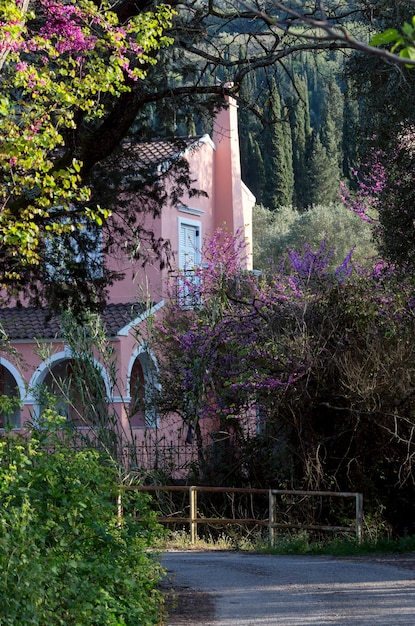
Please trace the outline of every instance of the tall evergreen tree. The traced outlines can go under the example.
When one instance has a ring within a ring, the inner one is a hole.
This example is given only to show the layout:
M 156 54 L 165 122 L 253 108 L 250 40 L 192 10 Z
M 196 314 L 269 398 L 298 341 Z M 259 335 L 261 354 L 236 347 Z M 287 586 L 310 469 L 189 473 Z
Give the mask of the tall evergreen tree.
M 293 148 L 291 127 L 289 117 L 289 108 L 285 105 L 281 107 L 283 123 L 282 127 L 284 143 L 283 145 L 284 151 L 283 151 L 285 175 L 285 189 L 284 193 L 286 198 L 284 204 L 292 205 L 294 193 L 294 181 L 293 158 Z
M 291 131 L 288 116 L 284 117 L 286 110 L 281 104 L 281 99 L 274 79 L 270 80 L 270 93 L 268 113 L 269 124 L 266 129 L 264 145 L 265 149 L 264 160 L 266 182 L 262 200 L 264 205 L 271 209 L 277 209 L 278 207 L 292 204 L 294 181 L 292 162 L 292 148 Z
M 258 202 L 262 202 L 262 195 L 265 183 L 265 175 L 262 152 L 259 144 L 258 137 L 262 129 L 261 123 L 256 115 L 250 110 L 242 105 L 245 103 L 253 102 L 257 96 L 258 89 L 256 83 L 256 74 L 247 74 L 241 84 L 239 95 L 241 103 L 238 115 L 240 143 L 242 179 L 254 194 Z M 243 54 L 243 50 L 239 53 Z
M 245 167 L 242 171 L 242 178 L 245 183 L 253 193 L 260 204 L 262 202 L 266 181 L 265 171 L 263 158 L 259 142 L 253 132 L 247 132 L 244 142 L 246 146 L 244 157 Z
M 290 120 L 292 139 L 292 157 L 294 180 L 294 185 L 293 202 L 299 210 L 306 208 L 307 178 L 306 153 L 309 136 L 311 132 L 307 83 L 306 79 L 295 75 L 293 84 L 294 94 L 290 100 Z
M 343 121 L 343 96 L 339 87 L 334 80 L 330 80 L 324 90 L 324 96 L 321 123 L 320 139 L 326 150 L 327 156 L 331 163 L 330 172 L 332 179 L 333 190 L 337 193 L 339 188 L 342 160 L 342 143 Z M 336 199 L 333 196 L 332 200 Z
M 186 117 L 186 121 L 187 135 L 190 136 L 195 136 L 196 134 L 196 126 L 194 117 L 191 112 L 189 112 Z
M 349 79 L 346 79 L 345 84 L 344 98 L 343 121 L 342 148 L 343 162 L 342 166 L 343 176 L 349 179 L 352 169 L 357 167 L 360 120 L 359 104 Z
M 317 204 L 328 204 L 336 199 L 338 191 L 336 184 L 338 173 L 338 168 L 337 163 L 333 163 L 332 159 L 328 156 L 326 147 L 322 143 L 319 134 L 314 131 L 310 140 L 310 145 L 308 153 L 308 181 L 306 197 L 307 206 L 310 207 Z

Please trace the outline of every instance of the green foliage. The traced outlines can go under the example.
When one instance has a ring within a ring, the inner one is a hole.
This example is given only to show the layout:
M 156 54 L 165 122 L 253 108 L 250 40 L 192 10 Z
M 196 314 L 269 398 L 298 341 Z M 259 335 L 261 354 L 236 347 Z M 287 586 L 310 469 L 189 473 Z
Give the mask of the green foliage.
M 0 505 L 3 513 L 0 522 L 0 594 L 2 598 L 0 609 L 0 623 L 5 626 L 49 625 L 54 626 L 150 626 L 158 623 L 160 598 L 156 590 L 161 571 L 155 556 L 148 553 L 157 535 L 157 526 L 148 511 L 145 498 L 136 495 L 134 507 L 146 521 L 139 525 L 127 514 L 121 522 L 117 517 L 116 501 L 117 491 L 117 472 L 109 459 L 91 450 L 74 451 L 62 431 L 62 424 L 50 410 L 45 415 L 39 430 L 33 431 L 28 439 L 6 435 L 0 441 Z
M 270 77 L 269 69 L 257 68 L 250 76 L 244 76 L 239 93 L 240 101 L 241 159 L 243 179 L 256 196 L 258 203 L 273 209 L 282 204 L 294 204 L 300 211 L 316 203 L 326 204 L 336 200 L 341 170 L 345 161 L 344 178 L 350 178 L 349 163 L 355 165 L 351 158 L 356 152 L 358 144 L 358 135 L 356 131 L 361 122 L 357 94 L 352 94 L 343 78 L 344 57 L 334 53 L 322 53 L 318 55 L 312 52 L 304 51 L 290 56 L 290 71 L 274 69 L 274 78 Z M 243 105 L 255 102 L 262 116 L 261 121 Z M 346 107 L 347 125 L 343 126 L 343 116 Z M 278 98 L 272 97 L 276 90 L 278 84 Z
M 308 182 L 306 160 L 307 162 L 307 149 L 311 131 L 310 122 L 309 102 L 306 77 L 302 78 L 295 74 L 294 79 L 295 91 L 289 102 L 291 133 L 292 133 L 293 169 L 295 185 L 294 186 L 294 205 L 301 209 L 307 207 L 307 196 Z
M 323 162 L 319 164 L 319 160 L 312 150 L 311 157 L 312 165 L 310 172 L 309 184 L 313 189 L 312 194 L 312 201 L 308 205 L 319 204 L 327 204 L 337 200 L 339 188 L 341 167 L 343 158 L 342 151 L 343 118 L 344 104 L 344 97 L 338 85 L 334 80 L 330 80 L 324 90 L 324 109 L 322 113 L 322 125 L 319 137 L 327 159 L 323 158 Z M 318 170 L 312 171 L 317 166 Z M 312 158 L 317 159 L 314 163 Z
M 406 22 L 401 26 L 399 30 L 395 28 L 389 28 L 380 33 L 375 34 L 370 41 L 370 45 L 375 46 L 390 46 L 391 53 L 398 53 L 400 57 L 411 60 L 415 60 L 415 16 L 413 16 L 410 22 Z M 407 67 L 412 68 L 412 64 Z
M 45 383 L 32 391 L 40 405 L 46 410 L 51 406 L 63 415 L 67 421 L 67 426 L 73 429 L 73 435 L 85 445 L 92 445 L 105 452 L 116 463 L 123 458 L 124 470 L 128 473 L 131 466 L 137 466 L 135 446 L 128 446 L 132 439 L 132 432 L 124 430 L 119 416 L 112 402 L 107 402 L 110 393 L 124 397 L 119 385 L 119 373 L 116 353 L 107 338 L 101 318 L 98 314 L 86 311 L 81 319 L 68 310 L 61 317 L 63 336 L 71 354 L 61 369 L 52 367 Z M 42 361 L 47 361 L 51 356 L 50 347 L 40 343 L 37 350 Z M 128 412 L 127 404 L 124 411 Z
M 170 532 L 166 538 L 164 544 L 167 549 L 172 550 L 172 549 L 181 551 L 190 549 L 203 550 L 250 551 L 257 549 L 256 541 L 251 538 L 246 536 L 241 532 L 237 532 L 232 534 L 228 528 L 226 532 L 222 532 L 217 536 L 213 536 L 208 533 L 202 537 L 198 536 L 195 543 L 191 543 L 191 539 L 189 534 L 186 530 Z
M 1 279 L 9 284 L 19 284 L 25 266 L 37 266 L 42 262 L 44 241 L 84 227 L 85 219 L 100 225 L 109 217 L 109 210 L 89 204 L 91 190 L 82 177 L 83 163 L 73 153 L 66 158 L 61 158 L 80 120 L 85 120 L 89 126 L 100 120 L 106 112 L 105 105 L 109 98 L 117 99 L 130 90 L 133 83 L 146 77 L 147 67 L 155 63 L 155 51 L 172 42 L 163 32 L 170 24 L 171 10 L 160 4 L 155 11 L 137 15 L 121 26 L 111 3 L 102 2 L 98 5 L 90 0 L 80 0 L 74 5 L 63 3 L 32 4 L 29 11 L 25 3 L 7 0 L 0 9 L 0 65 L 2 94 L 0 100 L 0 237 L 3 257 L 9 261 Z
M 277 536 L 274 546 L 266 550 L 278 554 L 306 554 L 310 552 L 310 539 L 306 531 L 302 531 L 294 534 Z
M 315 541 L 305 532 L 303 531 L 296 534 L 278 536 L 274 546 L 264 545 L 259 546 L 259 550 L 264 553 L 271 554 L 310 554 L 331 555 L 336 557 L 355 556 L 363 556 L 373 554 L 403 554 L 409 552 L 413 552 L 415 547 L 415 537 L 408 536 L 397 539 L 392 539 L 384 535 L 374 540 L 370 539 L 366 540 L 359 544 L 354 540 L 347 539 L 343 537 L 338 537 L 334 539 Z
M 271 81 L 269 89 L 269 100 L 267 116 L 270 121 L 269 127 L 265 128 L 264 139 L 265 159 L 264 157 L 265 179 L 263 191 L 263 203 L 273 210 L 280 205 L 292 203 L 294 184 L 294 179 L 292 159 L 292 149 L 291 128 L 286 109 L 282 102 L 276 86 L 275 81 Z
M 0 395 L 0 415 L 2 418 L 2 427 L 8 429 L 21 425 L 16 423 L 16 414 L 20 409 L 22 404 L 20 398 L 16 397 L 10 397 L 6 395 Z
M 362 113 L 360 126 L 358 130 L 360 166 L 354 164 L 357 180 L 364 181 L 366 188 L 360 187 L 361 197 L 367 196 L 367 207 L 371 205 L 369 193 L 377 204 L 377 216 L 379 221 L 376 234 L 381 255 L 390 262 L 401 266 L 412 267 L 414 262 L 413 211 L 413 130 L 415 123 L 413 96 L 415 85 L 415 73 L 412 67 L 390 63 L 386 65 L 378 59 L 371 59 L 364 56 L 357 56 L 349 60 L 346 66 L 348 86 L 358 94 Z M 373 26 L 378 32 L 371 40 L 372 46 L 380 46 L 405 59 L 413 57 L 414 33 L 413 3 L 407 2 L 398 3 L 386 0 L 375 9 Z M 408 19 L 402 28 L 404 18 Z M 379 166 L 384 169 L 381 174 Z
M 338 195 L 339 187 L 339 167 L 336 153 L 332 159 L 329 150 L 323 143 L 320 134 L 313 132 L 308 142 L 307 159 L 307 187 L 304 194 L 305 204 L 307 208 L 317 204 L 329 204 L 335 201 Z
M 314 205 L 307 212 L 300 212 L 290 206 L 283 206 L 272 212 L 261 206 L 254 207 L 253 223 L 254 265 L 256 269 L 268 269 L 270 259 L 276 264 L 287 247 L 296 249 L 301 248 L 305 243 L 316 247 L 325 238 L 329 247 L 334 249 L 332 261 L 333 266 L 340 263 L 354 246 L 353 258 L 358 262 L 364 265 L 376 256 L 376 248 L 373 238 L 371 227 L 340 203 Z
M 371 150 L 373 138 L 377 146 L 392 154 L 394 140 L 402 128 L 414 122 L 413 93 L 415 82 L 415 73 L 412 68 L 385 62 L 381 58 L 364 55 L 351 55 L 345 66 L 346 77 L 358 100 L 361 110 L 359 127 L 356 137 L 360 155 L 366 160 L 367 152 Z M 406 17 L 411 30 L 413 26 L 413 3 L 403 1 L 385 0 L 374 7 L 371 27 L 372 45 L 390 49 L 391 45 L 387 40 L 391 38 L 404 36 L 400 28 Z M 399 48 L 393 53 L 399 56 Z M 411 45 L 408 38 L 405 45 Z M 373 35 L 374 30 L 377 34 Z
M 385 154 L 381 160 L 385 174 L 384 189 L 373 196 L 378 204 L 379 227 L 376 231 L 382 256 L 390 262 L 412 271 L 415 261 L 414 230 L 415 221 L 414 202 L 414 173 L 415 154 L 413 148 L 414 126 L 407 123 L 400 134 L 390 140 L 390 146 L 393 151 L 391 156 Z
M 343 159 L 342 170 L 344 178 L 349 179 L 352 171 L 356 169 L 358 163 L 359 143 L 359 105 L 353 93 L 350 79 L 345 79 L 345 95 L 343 111 L 343 121 L 342 142 L 343 140 L 342 153 Z

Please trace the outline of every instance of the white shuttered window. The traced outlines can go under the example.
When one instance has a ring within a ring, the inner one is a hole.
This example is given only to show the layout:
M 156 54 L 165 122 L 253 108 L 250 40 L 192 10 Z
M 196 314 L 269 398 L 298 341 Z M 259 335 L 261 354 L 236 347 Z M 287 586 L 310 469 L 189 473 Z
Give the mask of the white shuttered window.
M 179 218 L 179 252 L 178 256 L 179 268 L 181 275 L 178 280 L 177 287 L 178 300 L 182 307 L 189 308 L 200 304 L 200 289 L 199 278 L 194 271 L 201 262 L 201 225 L 199 221 Z
M 200 244 L 200 240 L 201 224 L 192 220 L 186 221 L 179 218 L 179 270 L 192 270 L 199 264 L 201 259 Z

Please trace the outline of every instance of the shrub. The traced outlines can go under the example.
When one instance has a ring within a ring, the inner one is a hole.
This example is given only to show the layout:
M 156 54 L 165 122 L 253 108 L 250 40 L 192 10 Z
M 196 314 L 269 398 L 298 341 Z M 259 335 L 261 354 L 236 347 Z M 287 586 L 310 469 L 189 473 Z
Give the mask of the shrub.
M 157 527 L 147 510 L 146 499 L 137 493 L 134 508 L 146 522 L 139 525 L 127 516 L 121 521 L 117 518 L 116 499 L 117 469 L 96 451 L 85 449 L 75 453 L 53 423 L 40 430 L 34 431 L 28 439 L 7 433 L 0 441 L 0 505 L 2 509 L 0 524 L 0 622 L 3 626 L 54 625 L 75 626 L 149 626 L 158 623 L 161 599 L 156 590 L 161 573 L 159 562 L 149 551 L 157 534 Z
M 173 301 L 166 311 L 155 348 L 160 364 L 161 410 L 174 411 L 194 427 L 199 457 L 199 479 L 206 484 L 265 486 L 291 486 L 296 489 L 356 491 L 364 493 L 365 513 L 382 510 L 382 520 L 398 536 L 414 534 L 415 492 L 414 454 L 415 360 L 413 341 L 415 330 L 415 285 L 413 277 L 381 262 L 370 269 L 364 269 L 353 262 L 349 253 L 340 265 L 333 269 L 333 252 L 325 238 L 316 249 L 307 244 L 303 249 L 289 249 L 282 263 L 259 275 L 239 270 L 237 260 L 238 240 L 233 248 L 226 239 L 229 260 L 223 258 L 224 245 L 218 240 L 218 262 L 202 268 L 199 289 L 202 295 L 199 306 L 181 311 Z M 318 514 L 332 525 L 340 525 L 330 510 L 322 509 Z M 210 443 L 205 434 L 213 433 Z
M 301 249 L 307 244 L 317 248 L 322 240 L 326 241 L 328 247 L 333 251 L 331 264 L 333 269 L 340 263 L 353 247 L 353 259 L 362 265 L 366 265 L 377 256 L 377 251 L 371 225 L 340 203 L 334 203 L 326 205 L 315 205 L 305 212 L 300 212 L 292 207 L 282 207 L 273 212 L 261 206 L 256 206 L 253 214 L 254 246 L 253 254 L 255 269 L 269 270 L 270 260 L 277 264 L 287 248 Z

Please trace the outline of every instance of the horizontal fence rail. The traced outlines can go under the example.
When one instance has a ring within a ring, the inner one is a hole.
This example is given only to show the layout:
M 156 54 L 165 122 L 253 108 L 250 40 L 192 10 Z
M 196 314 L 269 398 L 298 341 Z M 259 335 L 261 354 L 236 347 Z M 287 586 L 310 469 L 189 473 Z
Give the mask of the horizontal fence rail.
M 355 501 L 355 526 L 310 525 L 304 524 L 290 524 L 289 526 L 293 528 L 301 528 L 307 530 L 322 530 L 338 532 L 350 532 L 354 531 L 357 542 L 361 543 L 363 536 L 363 497 L 361 493 L 353 492 L 338 492 L 316 491 L 284 490 L 275 490 L 271 489 L 269 492 L 270 501 L 269 506 L 269 539 L 272 546 L 275 542 L 275 529 L 287 527 L 287 524 L 281 524 L 276 521 L 276 500 L 278 496 L 290 495 L 299 496 L 313 496 L 341 498 L 353 498 Z
M 122 487 L 121 491 L 136 490 L 146 492 L 188 492 L 188 503 L 189 515 L 180 517 L 173 514 L 157 517 L 158 521 L 165 524 L 182 523 L 189 525 L 191 541 L 192 545 L 196 542 L 198 525 L 203 524 L 231 525 L 254 524 L 268 528 L 270 545 L 274 545 L 276 536 L 276 530 L 297 528 L 307 530 L 343 532 L 353 532 L 359 544 L 363 539 L 363 497 L 361 493 L 353 492 L 313 491 L 267 489 L 253 488 L 239 488 L 196 486 L 142 486 L 132 485 Z M 281 522 L 277 522 L 277 499 L 286 496 L 340 498 L 346 499 L 355 498 L 355 526 L 350 526 Z M 268 517 L 264 519 L 254 517 L 235 518 L 199 516 L 198 499 L 198 493 L 212 493 L 260 495 L 268 495 Z

